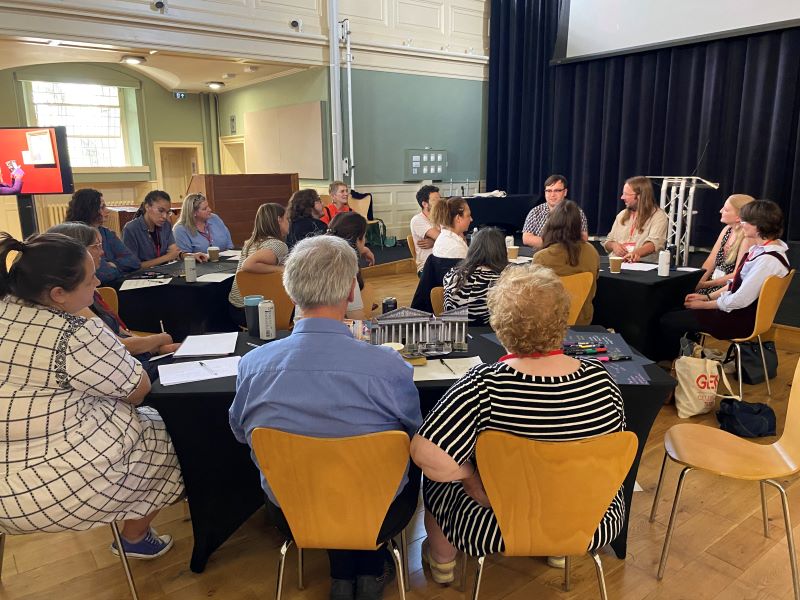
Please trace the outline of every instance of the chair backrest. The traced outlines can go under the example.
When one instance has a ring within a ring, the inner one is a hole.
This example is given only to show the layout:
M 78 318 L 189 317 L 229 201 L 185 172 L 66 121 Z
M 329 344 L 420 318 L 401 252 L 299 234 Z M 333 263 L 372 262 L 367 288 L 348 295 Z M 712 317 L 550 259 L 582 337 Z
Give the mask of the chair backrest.
M 366 318 L 371 318 L 380 307 L 380 305 L 377 301 L 376 292 L 372 283 L 368 280 L 364 280 L 364 287 L 361 292 L 364 313 Z
M 97 291 L 103 300 L 115 313 L 119 314 L 119 308 L 118 295 L 115 289 L 110 287 L 98 287 Z
M 328 194 L 319 194 L 319 196 L 322 202 L 323 206 L 326 206 L 332 203 L 331 196 Z
M 444 308 L 444 287 L 438 286 L 431 289 L 430 294 L 431 305 L 432 305 L 434 315 L 438 316 L 443 312 Z
M 270 299 L 274 302 L 276 327 L 279 330 L 287 330 L 291 328 L 291 318 L 294 305 L 283 287 L 281 272 L 277 272 L 265 274 L 258 274 L 240 271 L 236 275 L 236 281 L 241 297 L 258 294 L 263 295 L 265 299 Z
M 417 253 L 416 248 L 413 237 L 412 235 L 408 235 L 406 239 L 409 250 L 411 254 L 412 260 L 413 258 L 416 262 L 416 257 Z
M 792 384 L 789 394 L 784 429 L 780 439 L 777 443 L 783 448 L 781 453 L 788 462 L 794 462 L 795 466 L 795 472 L 800 471 L 800 361 L 798 361 L 796 366 Z
M 380 529 L 389 507 L 394 498 L 409 460 L 409 436 L 403 431 L 390 431 L 345 438 L 318 438 L 287 433 L 267 428 L 256 428 L 252 434 L 251 443 L 260 467 L 282 510 L 298 548 L 325 548 L 349 550 L 374 550 Z
M 577 441 L 559 442 L 541 442 L 497 431 L 485 431 L 479 434 L 476 451 L 478 467 L 505 543 L 505 554 L 511 556 L 543 556 L 580 555 L 586 552 L 595 531 L 630 469 L 637 449 L 637 438 L 633 432 L 619 432 Z
M 780 277 L 773 275 L 769 276 L 763 283 L 760 291 L 756 313 L 754 331 L 751 338 L 764 333 L 772 327 L 775 316 L 795 273 L 793 268 L 786 276 Z
M 568 325 L 574 325 L 587 298 L 591 289 L 593 281 L 593 274 L 589 272 L 582 272 L 576 274 L 560 277 L 561 281 L 570 297 L 570 308 L 568 318 Z
M 369 210 L 372 200 L 370 195 L 364 198 L 358 199 L 351 196 L 348 202 L 349 206 L 356 212 L 362 215 L 366 219 L 370 222 L 369 215 Z

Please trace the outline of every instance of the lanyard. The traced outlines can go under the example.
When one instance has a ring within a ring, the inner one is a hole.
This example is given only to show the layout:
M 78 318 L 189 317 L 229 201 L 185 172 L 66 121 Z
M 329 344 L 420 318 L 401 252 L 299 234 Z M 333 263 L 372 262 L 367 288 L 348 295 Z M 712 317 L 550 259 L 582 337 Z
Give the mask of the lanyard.
M 152 232 L 148 232 L 151 240 L 154 246 L 155 252 L 155 257 L 157 258 L 161 256 L 161 243 L 158 228 L 155 228 Z
M 559 355 L 563 355 L 564 353 L 563 349 L 558 349 L 543 353 L 518 354 L 514 353 L 507 354 L 501 357 L 498 361 L 503 362 L 511 359 L 536 358 L 541 358 L 551 356 Z
M 213 245 L 213 243 L 211 233 L 208 227 L 208 225 L 206 225 L 206 231 L 201 231 L 198 229 L 197 231 L 207 240 L 209 245 Z

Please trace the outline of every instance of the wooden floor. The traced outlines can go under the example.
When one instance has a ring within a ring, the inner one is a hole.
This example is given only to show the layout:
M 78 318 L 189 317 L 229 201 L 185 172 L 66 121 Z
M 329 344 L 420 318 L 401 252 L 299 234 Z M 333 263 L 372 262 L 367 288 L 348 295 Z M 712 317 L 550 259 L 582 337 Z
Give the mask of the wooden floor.
M 784 527 L 776 492 L 769 490 L 771 538 L 762 537 L 758 485 L 734 482 L 698 473 L 688 477 L 665 578 L 661 583 L 655 577 L 678 470 L 674 465 L 669 471 L 657 521 L 651 524 L 647 521 L 663 453 L 663 432 L 678 421 L 674 406 L 665 406 L 657 419 L 647 443 L 638 476 L 644 491 L 634 494 L 630 524 L 627 561 L 620 561 L 607 551 L 602 554 L 610 598 L 633 600 L 646 599 L 773 600 L 793 597 Z M 183 519 L 183 507 L 177 506 L 164 510 L 155 523 L 160 531 L 176 537 L 175 549 L 155 562 L 133 562 L 134 572 L 142 600 L 217 598 L 228 600 L 273 598 L 278 548 L 283 540 L 267 522 L 264 511 L 258 512 L 216 553 L 203 574 L 195 575 L 187 569 L 192 546 L 191 524 Z M 123 573 L 117 558 L 109 553 L 110 528 L 105 527 L 81 533 L 45 534 L 9 537 L 6 548 L 0 598 L 11 600 L 123 599 L 128 597 Z M 490 559 L 484 573 L 481 599 L 599 599 L 593 564 L 587 556 L 574 559 L 571 592 L 561 591 L 562 572 L 548 567 L 542 559 L 511 559 L 498 556 Z M 326 600 L 328 591 L 327 560 L 323 551 L 306 552 L 306 590 L 296 590 L 295 553 L 290 550 L 284 596 L 288 600 Z M 419 512 L 409 529 L 412 599 L 442 600 L 463 598 L 460 591 L 433 583 L 420 562 L 420 545 L 425 533 Z M 794 352 L 779 352 L 780 365 L 770 403 L 778 414 L 779 434 L 783 427 L 790 382 L 799 355 Z M 401 306 L 408 303 L 417 283 L 414 273 L 373 278 L 378 297 L 396 296 Z M 796 540 L 800 540 L 800 484 L 794 478 L 787 482 Z M 744 386 L 747 401 L 767 401 L 766 386 Z M 716 426 L 713 414 L 691 420 Z M 385 598 L 398 598 L 396 587 L 389 588 Z

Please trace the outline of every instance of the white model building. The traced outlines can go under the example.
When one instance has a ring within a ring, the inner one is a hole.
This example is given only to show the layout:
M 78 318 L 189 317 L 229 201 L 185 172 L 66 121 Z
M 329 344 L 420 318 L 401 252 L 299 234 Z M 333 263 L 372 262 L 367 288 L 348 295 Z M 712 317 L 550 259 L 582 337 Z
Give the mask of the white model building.
M 468 308 L 464 306 L 451 310 L 442 312 L 438 317 L 428 312 L 406 307 L 402 307 L 378 316 L 370 321 L 370 340 L 372 344 L 380 344 L 388 342 L 398 342 L 404 344 L 406 351 L 411 352 L 421 351 L 442 345 L 450 345 L 453 351 L 467 351 L 467 343 Z

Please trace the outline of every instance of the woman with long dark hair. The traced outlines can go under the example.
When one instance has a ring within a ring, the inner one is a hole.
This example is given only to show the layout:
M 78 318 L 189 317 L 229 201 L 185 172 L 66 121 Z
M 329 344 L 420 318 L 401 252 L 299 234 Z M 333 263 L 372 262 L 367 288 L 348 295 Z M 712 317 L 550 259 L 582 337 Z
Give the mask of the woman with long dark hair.
M 123 229 L 122 235 L 123 243 L 140 259 L 142 268 L 148 268 L 183 258 L 184 253 L 177 247 L 169 218 L 172 214 L 170 197 L 167 192 L 159 190 L 153 190 L 146 195 L 137 212 L 135 218 L 128 222 Z
M 553 209 L 542 233 L 542 249 L 534 254 L 533 263 L 549 267 L 560 277 L 585 272 L 592 272 L 593 280 L 589 294 L 577 318 L 576 325 L 589 325 L 593 317 L 593 301 L 596 291 L 596 285 L 599 269 L 599 254 L 590 243 L 583 241 L 580 209 L 574 201 L 565 200 Z
M 286 239 L 288 247 L 292 248 L 298 241 L 316 235 L 324 234 L 327 230 L 327 224 L 320 220 L 323 215 L 323 204 L 316 190 L 310 188 L 296 191 L 291 197 L 287 206 L 289 226 L 289 231 Z
M 443 281 L 444 291 L 444 309 L 449 310 L 467 305 L 471 325 L 488 326 L 489 315 L 486 299 L 489 288 L 495 283 L 508 264 L 507 250 L 503 233 L 498 228 L 483 228 L 473 235 L 466 258 L 446 274 Z

